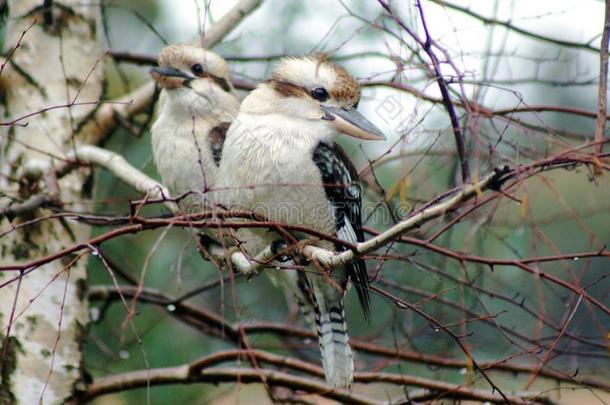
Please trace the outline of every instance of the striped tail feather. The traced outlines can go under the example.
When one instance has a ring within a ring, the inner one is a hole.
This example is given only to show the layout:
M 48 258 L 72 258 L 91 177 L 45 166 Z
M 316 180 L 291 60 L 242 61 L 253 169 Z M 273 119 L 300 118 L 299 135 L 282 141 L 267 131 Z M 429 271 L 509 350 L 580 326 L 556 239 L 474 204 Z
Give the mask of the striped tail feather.
M 318 336 L 322 363 L 327 383 L 338 388 L 346 388 L 350 386 L 353 380 L 354 365 L 352 352 L 349 341 L 343 303 L 343 297 L 344 291 L 337 291 L 334 286 L 329 286 L 318 278 L 310 278 L 303 272 L 298 272 L 297 286 L 300 291 L 300 296 L 304 298 L 302 309 L 305 318 L 309 321 L 312 311 L 315 321 L 315 326 Z
M 327 382 L 335 387 L 344 388 L 349 387 L 353 380 L 353 373 L 354 369 L 352 353 L 347 332 L 347 327 L 342 300 L 337 305 L 331 306 L 327 310 L 321 306 L 315 306 L 316 323 L 321 353 L 321 357 L 326 379 Z
M 316 317 L 314 312 L 312 306 L 307 303 L 304 299 L 301 294 L 294 294 L 295 302 L 296 300 L 300 312 L 307 326 L 312 328 L 313 332 L 317 334 L 317 326 Z

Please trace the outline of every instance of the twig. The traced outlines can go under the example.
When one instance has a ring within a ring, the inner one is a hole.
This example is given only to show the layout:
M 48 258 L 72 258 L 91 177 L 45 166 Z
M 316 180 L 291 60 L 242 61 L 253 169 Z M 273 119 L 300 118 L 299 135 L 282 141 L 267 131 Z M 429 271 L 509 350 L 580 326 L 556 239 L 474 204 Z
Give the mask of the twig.
M 541 127 L 521 120 L 511 116 L 514 113 L 556 112 L 581 116 L 595 119 L 597 116 L 597 112 L 571 107 L 544 105 L 537 105 L 506 109 L 494 110 L 471 100 L 455 100 L 454 105 L 458 107 L 475 111 L 482 116 L 489 118 L 500 117 L 510 123 L 547 134 L 550 133 L 577 139 L 590 139 L 592 136 L 580 132 L 568 131 L 558 128 Z M 431 96 L 407 84 L 396 81 L 384 81 L 372 80 L 361 83 L 363 87 L 368 87 L 383 86 L 401 90 L 412 94 L 421 99 L 435 104 L 439 104 L 443 102 L 441 98 Z
M 598 146 L 598 152 L 601 153 L 603 149 L 603 143 L 600 141 L 604 140 L 607 117 L 607 86 L 608 64 L 608 49 L 610 38 L 610 1 L 606 0 L 605 5 L 605 16 L 603 32 L 601 41 L 600 64 L 600 68 L 598 94 L 598 109 L 596 125 L 595 138 L 596 141 L 600 142 Z M 594 169 L 596 175 L 602 175 L 602 170 L 596 165 Z
M 430 0 L 433 2 L 443 7 L 446 7 L 463 13 L 483 22 L 486 25 L 497 25 L 502 26 L 509 30 L 534 39 L 564 47 L 588 50 L 598 53 L 600 49 L 596 48 L 588 43 L 576 42 L 552 38 L 517 27 L 509 21 L 503 21 L 492 18 L 489 18 L 475 12 L 465 7 L 442 0 Z
M 409 34 L 422 48 L 426 53 L 430 59 L 434 73 L 434 77 L 437 82 L 445 108 L 449 116 L 455 140 L 461 171 L 462 183 L 467 183 L 470 179 L 470 171 L 465 149 L 464 136 L 452 101 L 449 92 L 449 86 L 441 71 L 440 62 L 433 49 L 438 46 L 432 38 L 429 32 L 421 4 L 419 0 L 416 0 L 416 6 L 419 11 L 420 17 L 426 37 L 423 41 L 415 32 L 405 25 L 403 21 L 394 14 L 390 4 L 381 0 L 377 0 L 381 5 L 403 30 Z
M 37 24 L 37 20 L 35 18 L 30 25 L 25 29 L 23 30 L 14 47 L 12 47 L 8 54 L 7 53 L 6 57 L 2 58 L 2 63 L 0 66 L 0 74 L 1 76 L 7 63 L 9 63 L 16 50 L 22 46 L 22 43 L 23 39 L 29 30 L 36 24 Z
M 0 207 L 0 218 L 5 217 L 11 218 L 29 213 L 39 208 L 54 205 L 58 205 L 58 199 L 52 196 L 44 194 L 36 194 L 22 202 L 16 203 L 10 203 L 3 207 Z

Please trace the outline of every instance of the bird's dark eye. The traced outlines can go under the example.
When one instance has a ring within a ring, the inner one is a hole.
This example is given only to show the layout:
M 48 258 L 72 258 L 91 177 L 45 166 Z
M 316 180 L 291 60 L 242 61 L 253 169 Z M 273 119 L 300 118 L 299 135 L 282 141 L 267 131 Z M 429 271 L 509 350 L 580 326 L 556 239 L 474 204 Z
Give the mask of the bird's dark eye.
M 311 92 L 312 97 L 317 100 L 322 102 L 327 100 L 329 98 L 329 94 L 325 88 L 319 87 L 321 88 L 314 88 Z
M 192 65 L 191 68 L 192 73 L 197 76 L 200 76 L 204 74 L 204 69 L 202 65 L 198 63 Z

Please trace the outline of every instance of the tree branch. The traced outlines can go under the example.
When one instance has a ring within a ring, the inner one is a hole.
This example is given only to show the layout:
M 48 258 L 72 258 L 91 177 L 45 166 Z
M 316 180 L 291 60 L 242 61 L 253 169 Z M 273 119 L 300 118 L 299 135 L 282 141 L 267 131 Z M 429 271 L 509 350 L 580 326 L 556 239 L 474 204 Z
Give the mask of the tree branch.
M 99 378 L 94 381 L 80 399 L 87 401 L 105 394 L 152 385 L 231 382 L 252 383 L 263 382 L 271 386 L 282 386 L 312 394 L 316 394 L 348 404 L 381 404 L 379 402 L 346 390 L 336 389 L 316 379 L 324 377 L 321 368 L 310 363 L 288 357 L 281 356 L 259 350 L 225 350 L 180 366 L 130 372 Z M 495 403 L 505 403 L 504 397 L 489 391 L 417 377 L 386 373 L 355 373 L 353 381 L 363 383 L 385 383 L 423 387 L 434 393 L 437 398 L 467 399 Z M 264 368 L 221 368 L 213 367 L 221 362 L 244 360 L 255 364 L 264 363 L 308 374 L 316 378 L 292 375 L 286 372 Z M 550 400 L 538 397 L 536 393 L 522 393 L 518 395 L 509 396 L 508 400 L 513 404 L 532 404 L 539 403 L 552 404 Z
M 434 78 L 437 82 L 439 90 L 441 94 L 442 102 L 449 116 L 454 137 L 461 170 L 462 183 L 466 183 L 470 181 L 470 171 L 465 149 L 465 143 L 464 136 L 455 109 L 454 105 L 449 93 L 449 86 L 442 73 L 439 60 L 432 47 L 440 48 L 433 39 L 428 29 L 423 9 L 419 0 L 415 0 L 425 34 L 425 40 L 421 38 L 398 17 L 394 13 L 390 4 L 382 0 L 378 0 L 379 4 L 383 7 L 391 18 L 421 46 L 428 56 L 432 63 L 432 67 L 434 74 Z M 465 107 L 469 104 L 464 102 Z
M 170 195 L 166 187 L 132 166 L 119 154 L 93 145 L 92 145 L 79 146 L 75 151 L 68 153 L 67 159 L 82 163 L 94 164 L 104 168 L 112 173 L 121 180 L 135 189 L 152 198 L 159 199 L 168 199 Z M 177 206 L 168 200 L 165 204 L 172 212 L 177 212 Z
M 347 404 L 368 405 L 377 405 L 381 403 L 368 398 L 345 390 L 336 389 L 316 379 L 293 375 L 280 371 L 266 369 L 240 368 L 211 368 L 191 373 L 193 367 L 197 363 L 192 363 L 175 367 L 161 368 L 131 372 L 100 378 L 94 381 L 78 401 L 88 401 L 102 395 L 115 392 L 142 387 L 157 385 L 178 384 L 234 382 L 241 383 L 257 383 L 261 382 L 271 386 L 281 386 L 303 391 L 310 394 L 315 394 Z M 285 366 L 295 360 L 285 361 Z M 196 361 L 202 363 L 205 359 Z
M 223 39 L 227 35 L 247 16 L 262 4 L 262 0 L 241 0 L 206 32 L 200 43 L 204 48 L 211 49 Z
M 155 305 L 164 309 L 167 313 L 204 334 L 209 334 L 225 340 L 228 340 L 241 347 L 242 341 L 240 333 L 248 335 L 259 334 L 273 334 L 279 336 L 288 336 L 300 339 L 314 339 L 318 337 L 310 330 L 283 323 L 261 322 L 245 322 L 231 323 L 226 321 L 219 315 L 203 308 L 177 300 L 160 291 L 146 287 L 140 291 L 136 286 L 121 286 L 107 285 L 90 287 L 88 298 L 92 301 L 119 300 L 122 295 L 126 300 L 137 296 L 138 301 Z M 395 348 L 388 348 L 384 346 L 353 338 L 349 340 L 354 349 L 367 354 L 432 366 L 453 369 L 464 369 L 471 366 L 469 362 L 455 359 Z M 539 372 L 540 376 L 558 381 L 597 388 L 610 393 L 610 385 L 595 380 L 583 378 L 579 379 L 546 367 Z M 532 374 L 536 368 L 526 364 L 517 364 L 505 361 L 490 361 L 479 363 L 481 369 L 499 372 Z M 168 305 L 173 305 L 169 310 Z
M 608 49 L 610 38 L 610 0 L 605 0 L 605 18 L 601 42 L 600 63 L 600 69 L 598 93 L 598 109 L 595 135 L 595 139 L 598 143 L 599 141 L 598 150 L 601 153 L 603 149 L 603 144 L 602 142 L 605 136 L 605 132 L 607 117 L 607 87 L 608 65 Z M 594 172 L 598 175 L 602 175 L 602 169 L 596 166 Z
M 489 18 L 475 12 L 465 7 L 442 0 L 431 0 L 432 2 L 444 7 L 458 11 L 470 16 L 478 20 L 487 25 L 498 25 L 504 27 L 508 30 L 512 31 L 533 39 L 564 47 L 587 50 L 599 53 L 600 49 L 596 48 L 588 43 L 583 43 L 557 39 L 549 37 L 539 34 L 517 27 L 509 21 L 503 21 L 492 18 Z
M 501 180 L 502 176 L 508 172 L 505 170 L 500 170 L 486 176 L 478 182 L 471 184 L 465 186 L 450 198 L 443 202 L 440 202 L 413 215 L 373 238 L 364 242 L 358 243 L 356 249 L 352 250 L 347 250 L 338 254 L 333 254 L 313 246 L 308 246 L 304 248 L 305 254 L 315 259 L 323 265 L 330 268 L 338 266 L 354 260 L 356 255 L 361 255 L 375 250 L 385 245 L 391 241 L 403 235 L 407 232 L 420 226 L 427 221 L 442 215 L 455 207 L 460 203 L 478 194 L 494 185 Z
M 553 167 L 563 167 L 567 164 L 588 164 L 600 159 L 592 157 L 587 159 L 579 158 L 569 159 L 567 154 L 571 151 L 566 151 L 531 165 L 521 167 L 516 171 L 511 171 L 505 168 L 488 175 L 478 182 L 463 187 L 454 193 L 447 193 L 416 213 L 370 240 L 358 244 L 354 246 L 339 240 L 335 237 L 318 232 L 306 227 L 285 225 L 262 220 L 251 213 L 230 211 L 217 213 L 205 212 L 197 216 L 184 216 L 166 219 L 151 219 L 135 216 L 129 218 L 130 225 L 100 235 L 83 244 L 74 245 L 29 263 L 1 266 L 0 271 L 15 270 L 24 270 L 31 271 L 37 267 L 63 256 L 119 236 L 170 225 L 179 227 L 198 228 L 258 228 L 281 229 L 304 232 L 316 237 L 346 245 L 349 249 L 338 254 L 310 245 L 302 247 L 303 254 L 329 269 L 350 262 L 358 256 L 380 248 L 431 219 L 435 218 L 456 207 L 462 202 L 489 188 L 499 188 L 504 181 L 511 176 L 530 171 L 530 176 L 537 170 Z M 268 247 L 262 252 L 260 257 L 250 258 L 238 250 L 229 251 L 232 262 L 239 271 L 248 277 L 267 264 L 271 252 Z M 535 274 L 578 294 L 605 312 L 610 314 L 610 309 L 590 295 L 582 288 L 578 288 L 557 277 L 543 273 L 517 261 L 515 265 L 529 273 Z M 207 221 L 212 215 L 221 218 L 238 217 L 256 219 L 249 222 L 229 222 Z M 581 149 L 596 144 L 589 144 L 577 148 Z

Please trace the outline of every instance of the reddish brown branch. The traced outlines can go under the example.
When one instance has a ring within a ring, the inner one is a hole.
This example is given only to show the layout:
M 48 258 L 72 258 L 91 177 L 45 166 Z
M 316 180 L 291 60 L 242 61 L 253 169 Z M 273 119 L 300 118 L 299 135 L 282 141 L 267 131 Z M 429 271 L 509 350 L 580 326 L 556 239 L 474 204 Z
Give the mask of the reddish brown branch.
M 37 20 L 35 18 L 30 25 L 27 28 L 23 30 L 14 47 L 12 47 L 5 58 L 0 66 L 0 74 L 1 76 L 6 64 L 10 62 L 14 54 L 22 45 L 23 38 L 24 38 L 27 33 L 33 26 L 37 24 Z
M 173 384 L 211 383 L 215 384 L 224 382 L 245 383 L 264 383 L 270 386 L 281 386 L 290 388 L 310 394 L 315 394 L 347 404 L 368 405 L 377 405 L 379 402 L 360 395 L 351 393 L 346 390 L 335 389 L 316 379 L 312 378 L 293 375 L 280 371 L 265 369 L 241 368 L 211 368 L 191 373 L 192 364 L 175 367 L 161 368 L 130 372 L 97 379 L 77 400 L 82 401 L 89 401 L 101 395 L 142 387 Z M 249 359 L 249 355 L 244 358 Z M 287 365 L 291 361 L 286 361 Z
M 193 228 L 263 228 L 276 229 L 281 232 L 290 231 L 302 232 L 321 239 L 341 244 L 350 249 L 332 258 L 340 261 L 349 254 L 354 258 L 356 246 L 340 240 L 334 236 L 321 233 L 306 227 L 285 225 L 271 222 L 262 221 L 258 219 L 238 223 L 213 220 L 207 220 L 214 216 L 221 218 L 239 217 L 249 219 L 253 218 L 252 213 L 236 212 L 226 212 L 214 213 L 208 212 L 193 216 L 183 216 L 171 218 L 146 218 L 135 216 L 128 219 L 131 224 L 100 235 L 84 243 L 77 244 L 31 262 L 25 263 L 0 266 L 0 271 L 15 270 L 24 270 L 28 272 L 39 266 L 69 254 L 123 235 L 169 226 Z M 581 153 L 586 148 L 591 147 L 595 143 L 583 145 L 574 149 L 563 152 L 527 166 L 523 166 L 511 171 L 503 171 L 499 174 L 501 182 L 505 182 L 510 178 L 517 178 L 509 188 L 517 184 L 525 178 L 532 176 L 541 170 L 575 164 L 593 164 L 595 160 L 599 166 L 607 169 L 607 165 L 602 164 L 595 155 Z M 516 259 L 506 264 L 515 266 L 524 270 L 531 274 L 559 285 L 583 297 L 610 315 L 610 309 L 598 300 L 592 297 L 582 288 L 573 285 L 557 277 L 536 270 Z M 404 232 L 396 233 L 395 237 L 389 238 L 391 229 L 383 233 L 383 241 L 379 241 L 379 236 L 359 245 L 367 245 L 373 250 L 394 240 L 409 241 L 409 238 L 399 238 Z M 443 248 L 430 245 L 430 249 L 462 261 L 482 262 L 486 264 L 488 260 L 455 253 Z M 440 215 L 430 215 L 425 216 L 422 212 L 416 211 L 404 223 L 412 223 L 418 226 Z M 487 182 L 482 187 L 497 187 L 496 181 Z M 448 203 L 437 201 L 438 207 L 443 207 Z M 476 194 L 470 193 L 464 200 L 471 198 Z M 368 253 L 366 250 L 358 249 L 358 253 Z M 412 228 L 403 227 L 401 222 L 400 227 L 406 231 Z M 1 285 L 5 285 L 11 281 L 10 279 Z M 448 206 L 442 212 L 446 209 L 456 209 Z M 451 199 L 458 198 L 459 193 Z M 420 245 L 423 241 L 416 240 Z M 73 216 L 78 219 L 78 213 Z M 497 192 L 497 196 L 503 195 Z
M 101 395 L 151 385 L 230 382 L 253 383 L 265 382 L 271 386 L 283 386 L 309 394 L 315 394 L 349 404 L 378 404 L 379 402 L 345 390 L 335 389 L 319 381 L 323 374 L 321 368 L 300 360 L 281 356 L 259 350 L 226 350 L 181 366 L 131 372 L 96 379 L 79 399 L 88 401 Z M 385 373 L 356 373 L 354 377 L 355 382 L 366 383 L 385 383 L 423 387 L 431 391 L 439 398 L 467 399 L 497 403 L 526 404 L 543 403 L 553 403 L 545 398 L 531 398 L 534 394 L 513 395 L 506 398 L 489 391 L 417 377 Z M 286 372 L 263 368 L 217 368 L 212 366 L 229 361 L 243 360 L 252 362 L 255 358 L 258 362 L 311 375 L 316 378 L 293 375 Z
M 605 313 L 610 315 L 610 308 L 586 292 L 584 288 L 575 286 L 564 280 L 550 274 L 529 266 L 530 263 L 544 262 L 573 259 L 575 257 L 581 257 L 577 254 L 570 256 L 561 255 L 527 259 L 524 261 L 517 259 L 495 259 L 455 252 L 443 247 L 431 244 L 423 240 L 410 237 L 402 236 L 397 241 L 422 247 L 451 258 L 461 262 L 467 262 L 483 264 L 490 266 L 513 266 L 521 269 L 543 280 L 547 280 L 564 288 L 569 290 L 578 295 L 581 295 Z M 585 252 L 583 257 L 610 257 L 610 252 L 606 249 L 596 252 Z
M 155 305 L 164 309 L 167 313 L 199 331 L 222 339 L 231 341 L 239 347 L 243 347 L 240 337 L 240 332 L 248 334 L 273 334 L 279 336 L 314 340 L 318 337 L 309 330 L 301 328 L 285 323 L 263 322 L 253 322 L 232 324 L 226 321 L 219 315 L 206 309 L 176 300 L 158 291 L 145 288 L 138 297 L 138 301 Z M 459 360 L 402 349 L 395 349 L 357 339 L 350 339 L 352 347 L 357 350 L 373 355 L 402 360 L 433 366 L 455 369 L 464 369 L 470 366 L 467 361 Z M 134 286 L 93 286 L 89 292 L 89 299 L 93 301 L 108 300 L 119 300 L 122 295 L 125 299 L 134 298 L 138 289 Z M 601 389 L 610 393 L 610 385 L 591 379 L 577 379 L 569 375 L 544 367 L 538 374 L 543 377 L 565 382 Z M 482 362 L 478 365 L 484 370 L 531 374 L 536 370 L 535 366 L 511 363 L 503 361 Z M 171 304 L 171 310 L 167 307 Z

